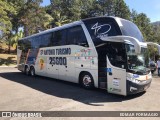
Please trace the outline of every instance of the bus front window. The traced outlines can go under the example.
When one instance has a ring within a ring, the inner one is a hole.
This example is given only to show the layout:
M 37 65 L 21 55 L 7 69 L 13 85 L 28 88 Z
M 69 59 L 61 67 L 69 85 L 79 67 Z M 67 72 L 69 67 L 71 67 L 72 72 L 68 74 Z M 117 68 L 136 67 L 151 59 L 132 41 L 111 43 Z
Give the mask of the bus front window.
M 147 53 L 147 51 L 148 53 L 147 48 L 142 48 L 141 52 L 140 54 L 136 54 L 135 51 L 134 45 L 128 44 L 126 44 L 126 49 L 127 59 L 128 71 L 135 74 L 142 75 L 147 74 L 148 70 L 149 72 L 148 65 L 148 59 L 149 61 L 148 57 Z

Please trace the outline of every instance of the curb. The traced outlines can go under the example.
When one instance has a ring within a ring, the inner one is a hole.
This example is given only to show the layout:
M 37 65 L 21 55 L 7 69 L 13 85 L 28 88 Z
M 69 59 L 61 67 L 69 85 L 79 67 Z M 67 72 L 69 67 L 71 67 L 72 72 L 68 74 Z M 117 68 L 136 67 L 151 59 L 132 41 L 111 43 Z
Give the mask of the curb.
M 17 65 L 13 66 L 0 66 L 0 68 L 4 68 L 2 67 L 7 68 L 5 67 L 17 68 Z

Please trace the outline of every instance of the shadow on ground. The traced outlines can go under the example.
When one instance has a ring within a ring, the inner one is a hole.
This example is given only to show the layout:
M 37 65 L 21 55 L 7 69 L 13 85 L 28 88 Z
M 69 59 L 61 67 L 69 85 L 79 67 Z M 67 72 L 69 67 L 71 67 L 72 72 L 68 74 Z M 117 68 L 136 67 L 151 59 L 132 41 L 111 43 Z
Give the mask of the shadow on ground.
M 27 76 L 20 72 L 12 72 L 8 73 L 0 73 L 0 76 L 6 79 L 7 80 L 13 81 L 24 85 L 32 88 L 41 92 L 58 97 L 63 98 L 72 99 L 76 101 L 84 103 L 89 105 L 98 106 L 103 106 L 103 102 L 120 102 L 136 98 L 137 97 L 139 97 L 145 93 L 145 92 L 138 94 L 127 96 L 126 97 L 112 94 L 107 93 L 105 90 L 96 89 L 90 90 L 86 90 L 82 88 L 77 84 L 63 81 L 53 79 L 44 77 L 37 76 L 35 77 Z

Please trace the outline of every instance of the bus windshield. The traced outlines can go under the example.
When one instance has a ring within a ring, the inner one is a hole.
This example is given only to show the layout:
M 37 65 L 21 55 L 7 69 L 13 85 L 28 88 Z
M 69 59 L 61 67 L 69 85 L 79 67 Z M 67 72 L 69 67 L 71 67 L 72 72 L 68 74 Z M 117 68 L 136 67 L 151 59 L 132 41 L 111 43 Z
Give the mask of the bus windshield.
M 142 48 L 141 52 L 140 54 L 136 54 L 135 51 L 134 45 L 128 44 L 126 44 L 126 48 L 127 62 L 129 72 L 141 75 L 147 74 L 149 71 L 148 67 L 149 65 L 149 59 L 147 53 L 148 52 L 147 48 Z
M 143 37 L 138 27 L 133 23 L 129 21 L 122 19 L 120 19 L 120 20 L 122 24 L 120 27 L 122 32 L 122 35 L 134 37 L 135 38 L 141 42 L 145 42 L 144 41 Z

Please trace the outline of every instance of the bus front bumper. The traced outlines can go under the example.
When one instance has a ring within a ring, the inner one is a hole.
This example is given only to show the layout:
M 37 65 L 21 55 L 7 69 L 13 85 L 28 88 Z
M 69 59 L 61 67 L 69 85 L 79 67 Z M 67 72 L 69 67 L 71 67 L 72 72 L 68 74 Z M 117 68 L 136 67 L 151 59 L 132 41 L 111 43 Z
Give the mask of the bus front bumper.
M 137 83 L 127 80 L 127 95 L 139 93 L 144 91 L 149 88 L 151 83 L 152 79 L 149 79 L 147 80 L 143 83 Z

